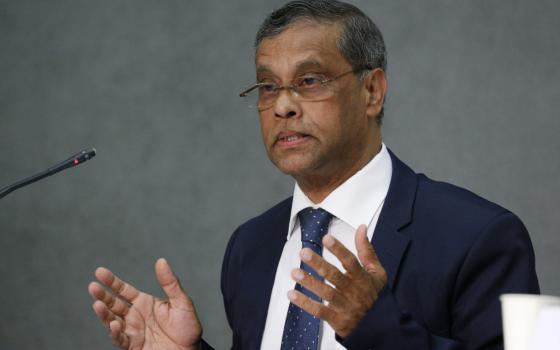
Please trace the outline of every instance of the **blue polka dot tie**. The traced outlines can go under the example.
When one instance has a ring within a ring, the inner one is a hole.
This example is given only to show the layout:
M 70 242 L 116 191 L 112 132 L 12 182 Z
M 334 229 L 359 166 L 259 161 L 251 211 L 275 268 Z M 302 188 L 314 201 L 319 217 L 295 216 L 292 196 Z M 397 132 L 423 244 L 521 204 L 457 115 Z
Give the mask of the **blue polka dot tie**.
M 319 337 L 320 319 L 316 318 L 292 303 L 290 303 L 283 332 L 281 350 L 314 350 L 318 349 Z M 318 254 L 322 256 L 322 238 L 327 232 L 332 215 L 323 209 L 314 209 L 310 207 L 299 212 L 298 214 L 301 230 L 302 244 L 303 248 L 309 248 Z M 322 300 L 310 291 L 296 283 L 295 289 L 301 292 L 317 302 Z M 314 276 L 318 279 L 323 280 L 316 272 L 307 265 L 302 262 L 300 268 L 306 272 Z

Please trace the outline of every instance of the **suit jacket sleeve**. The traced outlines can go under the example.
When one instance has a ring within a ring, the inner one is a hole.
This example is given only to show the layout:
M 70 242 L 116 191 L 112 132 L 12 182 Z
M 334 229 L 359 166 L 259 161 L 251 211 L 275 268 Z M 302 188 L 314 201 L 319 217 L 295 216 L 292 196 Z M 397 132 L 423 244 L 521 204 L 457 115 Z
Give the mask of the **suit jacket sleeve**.
M 232 235 L 229 241 L 224 255 L 224 259 L 222 264 L 221 279 L 221 288 L 223 296 L 227 295 L 223 292 L 228 288 L 226 287 L 227 279 L 229 262 L 231 251 L 233 246 L 239 230 L 236 230 Z M 233 328 L 231 320 L 231 315 L 229 314 L 228 301 L 224 299 L 226 315 L 230 328 L 234 329 Z M 201 350 L 215 350 L 212 346 L 203 339 L 201 341 Z M 239 349 L 237 342 L 236 335 L 234 332 L 233 339 L 231 349 Z
M 207 343 L 203 338 L 201 341 L 201 350 L 214 350 L 214 348 Z
M 438 334 L 428 329 L 421 320 L 414 320 L 410 314 L 400 306 L 396 291 L 389 286 L 384 289 L 375 304 L 358 326 L 348 337 L 343 339 L 337 336 L 337 340 L 348 349 L 388 349 L 402 350 L 411 349 L 420 350 L 499 349 L 503 349 L 501 313 L 499 296 L 504 293 L 539 293 L 538 283 L 534 267 L 534 254 L 528 233 L 521 221 L 510 212 L 505 212 L 493 218 L 480 233 L 475 241 L 467 250 L 455 281 L 455 288 L 447 297 L 447 302 L 451 303 L 451 336 Z

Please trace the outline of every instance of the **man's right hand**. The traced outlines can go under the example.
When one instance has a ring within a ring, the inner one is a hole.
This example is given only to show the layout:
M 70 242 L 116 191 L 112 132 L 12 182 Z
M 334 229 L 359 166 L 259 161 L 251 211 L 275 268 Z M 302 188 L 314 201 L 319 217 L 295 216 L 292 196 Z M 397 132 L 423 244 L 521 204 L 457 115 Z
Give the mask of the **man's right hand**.
M 126 350 L 171 349 L 199 349 L 201 340 L 202 328 L 191 299 L 183 290 L 178 280 L 165 259 L 159 259 L 155 265 L 155 275 L 169 300 L 161 300 L 151 295 L 141 292 L 131 285 L 121 280 L 108 269 L 101 267 L 95 271 L 95 275 L 99 282 L 91 282 L 88 289 L 91 296 L 95 299 L 93 309 L 104 325 L 109 328 L 114 345 Z

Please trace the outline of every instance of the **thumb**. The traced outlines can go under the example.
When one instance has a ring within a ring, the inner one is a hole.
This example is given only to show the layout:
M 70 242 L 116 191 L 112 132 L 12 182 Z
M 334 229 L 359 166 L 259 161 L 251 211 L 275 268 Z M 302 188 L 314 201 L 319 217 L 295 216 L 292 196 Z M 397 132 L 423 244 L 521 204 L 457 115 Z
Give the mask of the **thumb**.
M 365 270 L 370 273 L 376 273 L 380 268 L 382 269 L 380 262 L 371 243 L 369 241 L 367 235 L 367 227 L 364 225 L 360 225 L 356 232 L 355 238 L 355 242 L 359 259 Z
M 172 306 L 178 306 L 178 304 L 184 305 L 185 304 L 192 304 L 191 300 L 186 294 L 182 288 L 179 281 L 173 272 L 168 262 L 163 258 L 161 258 L 156 261 L 155 267 L 155 271 L 156 277 L 160 285 L 168 297 L 170 302 Z

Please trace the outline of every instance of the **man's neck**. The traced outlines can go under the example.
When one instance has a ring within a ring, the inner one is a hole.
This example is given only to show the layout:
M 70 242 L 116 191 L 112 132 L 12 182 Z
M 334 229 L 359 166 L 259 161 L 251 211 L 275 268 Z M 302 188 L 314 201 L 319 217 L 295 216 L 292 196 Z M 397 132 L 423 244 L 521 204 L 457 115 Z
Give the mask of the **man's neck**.
M 370 151 L 363 154 L 363 156 L 350 162 L 347 167 L 339 167 L 323 174 L 320 173 L 307 176 L 295 176 L 296 181 L 304 194 L 315 204 L 320 203 L 331 193 L 360 170 L 374 158 L 382 149 L 382 145 L 380 141 L 378 145 Z

